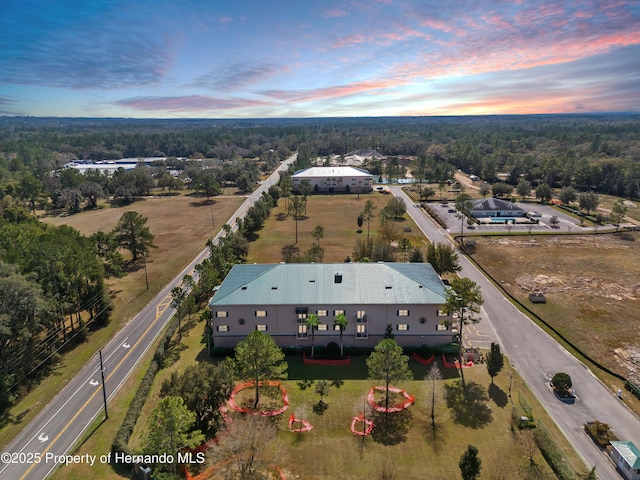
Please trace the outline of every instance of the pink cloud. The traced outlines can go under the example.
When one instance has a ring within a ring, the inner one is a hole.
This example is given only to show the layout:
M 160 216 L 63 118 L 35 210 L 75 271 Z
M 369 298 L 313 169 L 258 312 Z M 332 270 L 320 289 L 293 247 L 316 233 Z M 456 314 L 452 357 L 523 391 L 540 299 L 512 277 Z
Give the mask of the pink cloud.
M 221 24 L 225 24 L 229 23 L 233 21 L 233 18 L 227 15 L 223 15 L 219 18 L 218 22 Z
M 117 101 L 116 104 L 140 110 L 182 112 L 197 112 L 211 110 L 236 109 L 270 105 L 269 102 L 255 100 L 239 99 L 222 99 L 196 95 L 180 97 L 138 97 Z
M 324 18 L 328 19 L 341 17 L 350 15 L 345 10 L 338 8 L 333 8 L 335 9 L 331 9 L 324 12 Z
M 337 39 L 332 45 L 333 48 L 343 48 L 351 45 L 369 42 L 370 38 L 362 34 L 355 34 L 347 36 Z
M 313 89 L 291 91 L 287 90 L 272 90 L 259 92 L 264 95 L 281 101 L 304 102 L 343 97 L 365 93 L 374 94 L 381 90 L 397 87 L 400 83 L 393 80 L 386 79 L 384 80 L 375 80 L 363 82 L 357 82 L 346 85 L 342 85 Z

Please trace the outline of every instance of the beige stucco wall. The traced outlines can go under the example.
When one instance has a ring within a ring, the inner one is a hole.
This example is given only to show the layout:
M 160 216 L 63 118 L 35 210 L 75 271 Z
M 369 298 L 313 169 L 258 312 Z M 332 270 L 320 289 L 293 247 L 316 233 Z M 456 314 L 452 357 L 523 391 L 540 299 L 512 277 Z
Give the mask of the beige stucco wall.
M 400 346 L 440 345 L 449 343 L 453 340 L 450 326 L 447 330 L 438 330 L 436 326 L 446 320 L 452 320 L 447 316 L 438 316 L 438 305 L 381 305 L 298 305 L 298 307 L 308 307 L 308 313 L 315 313 L 319 310 L 327 310 L 327 317 L 319 317 L 320 324 L 327 324 L 327 331 L 317 330 L 315 333 L 314 346 L 325 346 L 331 342 L 340 343 L 340 332 L 333 329 L 335 309 L 343 310 L 349 323 L 347 328 L 343 333 L 343 346 L 374 346 L 382 340 L 388 323 L 392 324 L 396 341 Z M 311 333 L 304 339 L 297 339 L 296 305 L 268 305 L 263 307 L 245 306 L 215 307 L 212 312 L 214 347 L 233 347 L 259 325 L 267 325 L 267 331 L 280 347 L 311 346 Z M 367 338 L 356 338 L 356 313 L 359 309 L 365 311 L 367 316 Z M 409 316 L 401 317 L 397 315 L 399 309 L 409 310 Z M 222 310 L 227 312 L 227 318 L 216 318 L 216 312 Z M 255 315 L 256 310 L 265 310 L 268 316 L 260 318 Z M 410 328 L 406 331 L 398 330 L 398 324 L 406 324 Z M 222 332 L 216 328 L 220 325 L 228 325 L 228 332 Z M 426 319 L 425 323 L 421 323 L 420 318 Z M 244 319 L 244 324 L 240 324 L 240 319 Z

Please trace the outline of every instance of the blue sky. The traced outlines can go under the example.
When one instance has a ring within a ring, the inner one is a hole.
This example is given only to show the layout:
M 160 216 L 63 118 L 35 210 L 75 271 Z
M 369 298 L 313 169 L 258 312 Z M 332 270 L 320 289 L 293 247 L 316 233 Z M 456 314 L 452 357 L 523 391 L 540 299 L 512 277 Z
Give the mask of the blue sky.
M 640 0 L 506 1 L 284 0 L 189 0 L 5 0 L 0 18 L 0 115 L 168 118 L 222 118 L 505 114 L 640 111 Z

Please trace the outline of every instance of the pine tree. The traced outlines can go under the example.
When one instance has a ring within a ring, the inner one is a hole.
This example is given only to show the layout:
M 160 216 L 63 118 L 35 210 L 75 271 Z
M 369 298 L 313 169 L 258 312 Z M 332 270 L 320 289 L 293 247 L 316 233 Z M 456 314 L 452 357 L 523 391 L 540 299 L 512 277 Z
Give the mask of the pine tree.
M 492 384 L 495 376 L 503 369 L 504 363 L 504 359 L 500 349 L 500 345 L 492 341 L 490 349 L 486 356 L 486 363 L 488 374 L 490 375 Z
M 463 480 L 475 480 L 480 475 L 481 465 L 481 461 L 478 457 L 478 449 L 472 445 L 468 445 L 466 452 L 460 457 L 459 466 Z

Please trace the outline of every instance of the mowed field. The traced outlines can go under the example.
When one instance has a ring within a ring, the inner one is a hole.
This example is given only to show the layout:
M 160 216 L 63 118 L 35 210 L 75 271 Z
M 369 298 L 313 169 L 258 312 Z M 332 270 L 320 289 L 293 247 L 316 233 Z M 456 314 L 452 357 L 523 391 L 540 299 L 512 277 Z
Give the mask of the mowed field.
M 621 235 L 605 234 L 578 236 L 514 236 L 477 238 L 477 251 L 472 256 L 513 295 L 523 302 L 587 354 L 610 369 L 626 376 L 632 375 L 640 382 L 640 253 L 640 232 L 626 233 Z M 547 299 L 547 304 L 533 304 L 527 299 L 531 291 L 542 291 Z
M 375 236 L 379 227 L 379 213 L 392 197 L 378 193 L 372 193 L 367 195 L 343 195 L 312 195 L 308 200 L 306 213 L 298 221 L 298 241 L 297 245 L 300 255 L 307 251 L 315 241 L 311 235 L 312 230 L 318 225 L 324 227 L 324 236 L 320 241 L 320 245 L 324 250 L 324 263 L 343 262 L 352 255 L 352 251 L 358 239 L 367 239 L 367 223 L 362 224 L 362 233 L 358 233 L 357 218 L 362 211 L 367 200 L 371 200 L 376 207 L 375 218 L 370 221 L 370 238 Z M 295 243 L 296 222 L 291 215 L 286 215 L 285 199 L 281 198 L 255 239 L 250 245 L 247 263 L 277 263 L 282 261 L 282 247 Z M 424 249 L 428 243 L 413 221 L 406 216 L 398 221 L 391 220 L 401 236 L 409 239 L 413 245 Z M 398 252 L 396 261 L 402 261 L 402 254 Z M 411 229 L 405 233 L 405 228 Z

